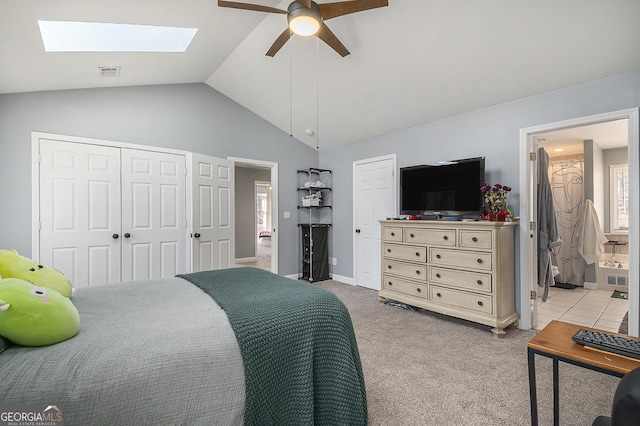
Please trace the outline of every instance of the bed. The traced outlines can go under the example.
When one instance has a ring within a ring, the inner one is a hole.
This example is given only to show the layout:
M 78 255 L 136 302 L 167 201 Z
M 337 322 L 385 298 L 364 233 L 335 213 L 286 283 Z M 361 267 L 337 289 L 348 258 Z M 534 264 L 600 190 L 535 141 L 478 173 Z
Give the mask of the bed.
M 80 314 L 81 324 L 79 334 L 67 341 L 41 348 L 11 346 L 0 354 L 0 401 L 5 404 L 54 404 L 61 410 L 65 424 L 162 424 L 253 425 L 282 424 L 310 425 L 367 423 L 367 403 L 360 359 L 350 317 L 344 305 L 331 293 L 309 284 L 302 283 L 254 268 L 237 268 L 228 270 L 200 272 L 167 279 L 140 281 L 77 289 L 72 299 Z

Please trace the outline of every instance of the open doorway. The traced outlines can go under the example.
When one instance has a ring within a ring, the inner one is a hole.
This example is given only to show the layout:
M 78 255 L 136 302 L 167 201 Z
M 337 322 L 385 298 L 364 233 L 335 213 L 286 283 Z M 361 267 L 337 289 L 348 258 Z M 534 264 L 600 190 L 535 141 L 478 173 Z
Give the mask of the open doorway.
M 627 119 L 628 150 L 627 154 L 628 170 L 628 192 L 630 200 L 636 200 L 629 203 L 628 222 L 628 259 L 636 259 L 638 255 L 638 229 L 639 221 L 637 205 L 640 181 L 638 176 L 639 162 L 639 124 L 638 109 L 630 109 L 538 126 L 521 130 L 520 197 L 520 286 L 520 328 L 530 329 L 537 309 L 537 298 L 530 297 L 539 291 L 537 283 L 537 235 L 535 222 L 537 202 L 536 197 L 537 191 L 535 182 L 537 177 L 536 163 L 530 153 L 537 152 L 538 139 L 557 131 Z M 630 262 L 628 276 L 628 334 L 638 336 L 639 322 L 638 318 L 640 291 L 638 284 L 638 266 L 636 262 Z M 597 184 L 604 184 L 600 180 Z
M 277 163 L 255 160 L 235 158 L 229 158 L 235 162 L 235 191 L 236 257 L 236 263 L 241 266 L 250 266 L 278 273 L 278 210 L 278 178 Z
M 270 181 L 255 181 L 255 219 L 256 227 L 254 236 L 256 259 L 254 266 L 258 268 L 271 271 L 271 259 L 272 217 L 272 208 L 271 210 L 272 199 L 271 195 L 272 189 Z
M 549 159 L 546 174 L 550 185 L 557 228 L 558 238 L 562 243 L 551 251 L 551 259 L 554 283 L 550 286 L 547 299 L 542 298 L 543 291 L 538 291 L 538 305 L 537 316 L 532 323 L 532 328 L 541 331 L 552 319 L 613 332 L 628 333 L 628 245 L 629 241 L 628 228 L 629 191 L 628 182 L 628 118 L 564 129 L 538 133 L 534 135 L 538 149 L 543 149 Z M 590 247 L 584 247 L 580 229 L 590 229 L 593 240 Z M 617 173 L 615 168 L 623 168 L 625 173 Z M 585 214 L 593 220 L 585 224 Z M 605 238 L 601 241 L 596 241 L 597 234 Z

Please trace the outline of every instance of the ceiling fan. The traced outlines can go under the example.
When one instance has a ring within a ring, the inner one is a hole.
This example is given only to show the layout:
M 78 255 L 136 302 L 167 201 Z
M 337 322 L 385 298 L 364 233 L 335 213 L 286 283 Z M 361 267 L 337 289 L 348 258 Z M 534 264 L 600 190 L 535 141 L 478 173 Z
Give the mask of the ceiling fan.
M 388 6 L 388 0 L 353 0 L 322 4 L 318 4 L 311 0 L 300 0 L 294 1 L 289 5 L 287 10 L 266 6 L 246 3 L 218 0 L 218 6 L 271 13 L 286 14 L 289 26 L 276 40 L 267 52 L 267 56 L 273 57 L 289 39 L 292 33 L 305 36 L 315 34 L 328 45 L 343 57 L 350 53 L 346 48 L 323 22 L 329 19 L 366 10 Z

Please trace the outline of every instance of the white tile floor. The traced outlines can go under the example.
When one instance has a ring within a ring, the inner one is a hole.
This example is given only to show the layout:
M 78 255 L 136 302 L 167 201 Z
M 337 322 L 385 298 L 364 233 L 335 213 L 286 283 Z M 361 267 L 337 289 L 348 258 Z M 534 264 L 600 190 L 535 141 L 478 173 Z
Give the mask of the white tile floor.
M 613 290 L 586 290 L 581 287 L 571 290 L 551 287 L 547 301 L 543 302 L 538 298 L 538 322 L 534 329 L 541 330 L 552 320 L 558 320 L 583 326 L 596 328 L 617 333 L 624 316 L 628 309 L 628 300 L 611 297 Z

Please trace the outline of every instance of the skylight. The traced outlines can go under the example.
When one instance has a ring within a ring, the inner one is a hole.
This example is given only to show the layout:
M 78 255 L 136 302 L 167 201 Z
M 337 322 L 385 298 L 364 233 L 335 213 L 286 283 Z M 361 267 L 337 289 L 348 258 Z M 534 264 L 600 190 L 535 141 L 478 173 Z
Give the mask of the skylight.
M 50 52 L 185 52 L 198 30 L 197 28 L 188 28 L 125 24 L 60 21 L 48 21 L 38 20 L 45 51 Z

